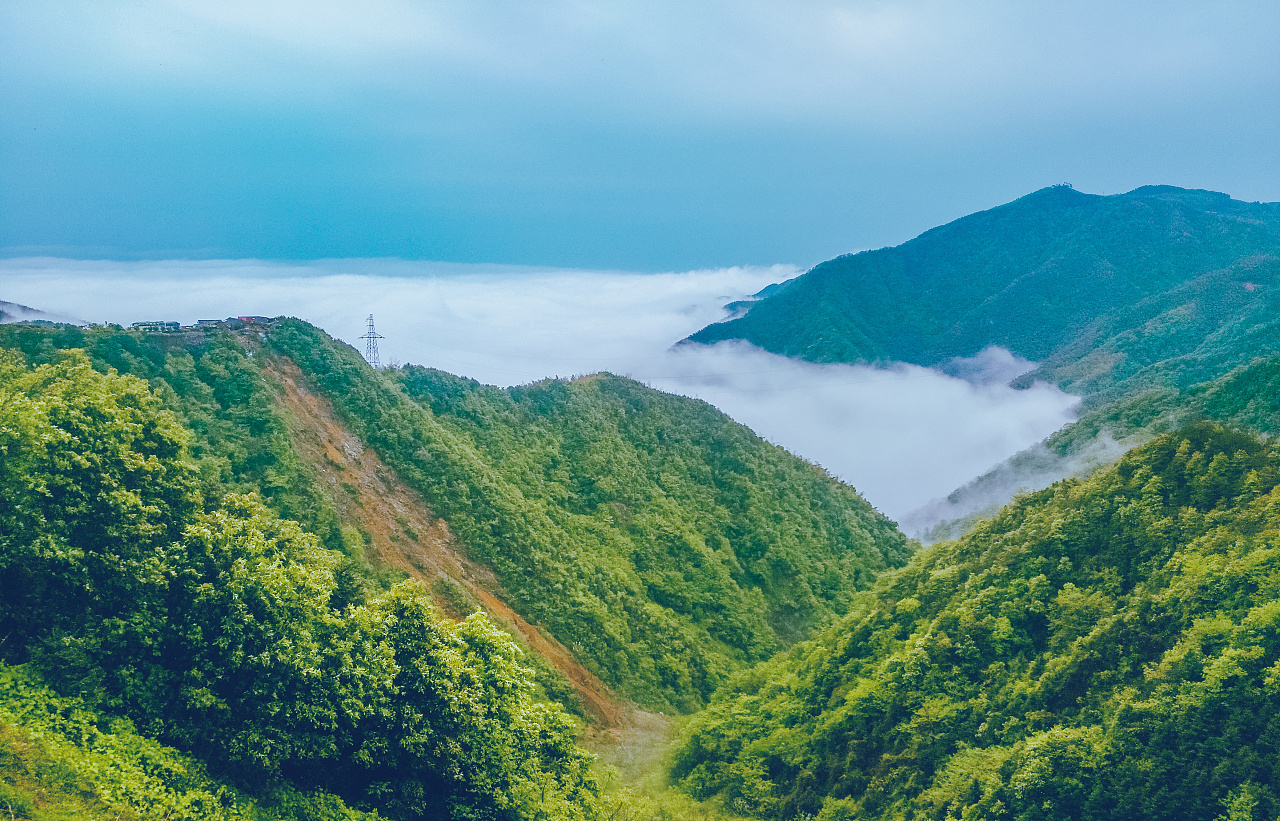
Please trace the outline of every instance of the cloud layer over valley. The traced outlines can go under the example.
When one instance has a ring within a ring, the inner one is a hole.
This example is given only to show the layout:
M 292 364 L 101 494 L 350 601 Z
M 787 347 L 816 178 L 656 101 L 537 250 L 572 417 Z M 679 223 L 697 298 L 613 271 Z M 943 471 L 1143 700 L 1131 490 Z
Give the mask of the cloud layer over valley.
M 740 343 L 670 348 L 673 342 L 726 315 L 722 306 L 799 272 L 792 267 L 734 268 L 658 274 L 362 260 L 283 264 L 254 261 L 92 262 L 55 259 L 0 259 L 1 298 L 98 323 L 161 319 L 182 321 L 250 314 L 298 316 L 357 346 L 366 315 L 373 313 L 382 335 L 382 361 L 422 364 L 502 386 L 606 370 L 638 379 L 660 389 L 705 399 L 775 443 L 820 464 L 855 487 L 886 514 L 897 518 L 947 493 L 1072 420 L 1076 399 L 1044 384 L 1018 392 L 1004 384 L 1028 366 L 995 349 L 947 369 L 956 376 L 910 365 L 890 369 L 795 362 Z

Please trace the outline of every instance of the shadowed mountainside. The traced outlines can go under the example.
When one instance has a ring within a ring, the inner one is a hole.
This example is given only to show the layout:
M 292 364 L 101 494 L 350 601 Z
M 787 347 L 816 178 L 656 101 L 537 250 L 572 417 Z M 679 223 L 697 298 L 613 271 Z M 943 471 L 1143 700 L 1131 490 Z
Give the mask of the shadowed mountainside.
M 1214 192 L 1150 185 L 1122 195 L 1099 196 L 1058 185 L 939 227 L 899 246 L 839 257 L 819 265 L 753 305 L 743 317 L 706 327 L 688 338 L 701 344 L 740 338 L 772 352 L 819 362 L 903 361 L 932 367 L 996 344 L 1042 365 L 1023 379 L 1046 379 L 1076 393 L 1100 393 L 1159 363 L 1183 357 L 1173 367 L 1184 386 L 1205 380 L 1249 359 L 1260 347 L 1280 343 L 1280 203 L 1245 203 Z

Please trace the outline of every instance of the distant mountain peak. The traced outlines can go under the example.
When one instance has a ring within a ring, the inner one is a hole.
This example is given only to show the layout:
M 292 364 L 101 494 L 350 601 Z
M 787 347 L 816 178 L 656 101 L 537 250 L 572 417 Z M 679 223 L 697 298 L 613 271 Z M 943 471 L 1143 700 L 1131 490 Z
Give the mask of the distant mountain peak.
M 1164 185 L 1144 186 L 1120 195 L 1088 194 L 1061 183 L 932 229 L 899 246 L 838 257 L 818 265 L 780 291 L 750 304 L 744 316 L 707 327 L 688 338 L 703 344 L 738 338 L 775 353 L 821 362 L 904 361 L 929 367 L 997 345 L 1029 360 L 1064 368 L 1114 335 L 1121 346 L 1110 359 L 1095 361 L 1091 369 L 1063 370 L 1056 382 L 1100 386 L 1145 365 L 1155 344 L 1189 353 L 1228 316 L 1252 317 L 1262 306 L 1240 303 L 1236 293 L 1258 296 L 1279 275 L 1274 262 L 1280 255 L 1280 204 L 1247 203 L 1222 193 Z M 1243 276 L 1255 287 L 1218 287 L 1219 279 Z M 1184 312 L 1157 318 L 1184 305 Z
M 992 210 L 997 210 L 1004 208 L 1015 207 L 1019 204 L 1038 203 L 1051 203 L 1074 204 L 1086 202 L 1101 196 L 1081 191 L 1076 189 L 1068 183 L 1061 183 L 1039 189 L 1002 206 L 998 206 Z M 986 212 L 977 212 L 974 216 Z
M 1190 189 L 1167 185 L 1148 185 L 1139 187 L 1119 196 L 1126 198 L 1156 198 L 1172 200 L 1199 206 L 1214 205 L 1220 206 L 1236 202 L 1231 196 L 1225 193 L 1204 189 Z
M 58 324 L 86 325 L 87 323 L 81 320 L 47 312 L 21 304 L 0 300 L 0 324 L 43 321 Z

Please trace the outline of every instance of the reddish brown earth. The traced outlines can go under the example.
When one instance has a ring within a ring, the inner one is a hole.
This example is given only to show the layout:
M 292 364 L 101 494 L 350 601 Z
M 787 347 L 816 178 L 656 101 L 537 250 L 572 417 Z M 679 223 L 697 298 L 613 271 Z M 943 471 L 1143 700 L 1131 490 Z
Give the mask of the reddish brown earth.
M 555 666 L 568 679 L 602 734 L 610 737 L 642 720 L 638 714 L 576 660 L 572 653 L 559 642 L 522 618 L 507 604 L 498 581 L 488 568 L 469 560 L 443 520 L 433 515 L 422 496 L 397 478 L 397 474 L 343 425 L 328 400 L 306 389 L 304 376 L 292 362 L 280 358 L 266 366 L 266 375 L 279 383 L 281 402 L 290 419 L 291 435 L 296 452 L 312 466 L 345 526 L 356 526 L 368 539 L 373 560 L 402 570 L 432 588 L 432 583 L 442 577 L 461 587 L 495 619 L 518 635 L 531 650 Z M 452 609 L 447 601 L 438 601 L 445 613 Z

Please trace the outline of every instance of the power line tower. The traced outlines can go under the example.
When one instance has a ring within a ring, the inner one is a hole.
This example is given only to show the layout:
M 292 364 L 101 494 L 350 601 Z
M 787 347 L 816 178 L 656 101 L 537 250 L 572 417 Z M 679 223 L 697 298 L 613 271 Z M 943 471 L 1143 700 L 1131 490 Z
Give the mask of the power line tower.
M 371 313 L 367 319 L 367 332 L 360 339 L 366 340 L 366 348 L 365 357 L 369 364 L 375 369 L 379 369 L 380 365 L 378 344 L 377 340 L 386 338 L 375 331 L 374 318 Z

